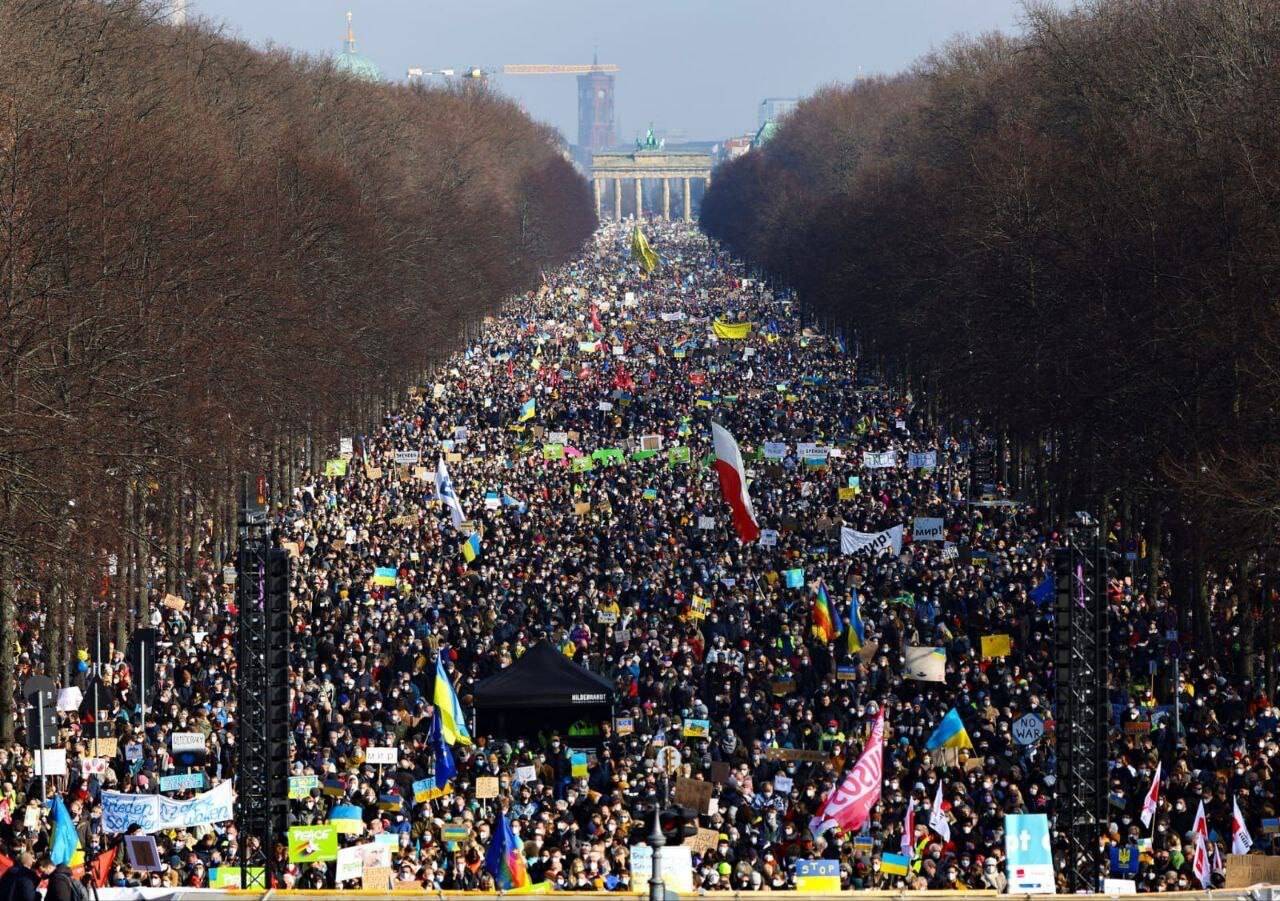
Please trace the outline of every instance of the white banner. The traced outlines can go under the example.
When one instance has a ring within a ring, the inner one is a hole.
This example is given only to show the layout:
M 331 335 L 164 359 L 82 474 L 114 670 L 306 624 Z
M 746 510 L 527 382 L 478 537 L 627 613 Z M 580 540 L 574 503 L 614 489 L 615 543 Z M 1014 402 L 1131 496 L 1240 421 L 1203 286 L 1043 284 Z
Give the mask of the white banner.
M 764 442 L 763 447 L 763 455 L 765 459 L 778 460 L 782 460 L 787 456 L 788 446 L 785 442 Z
M 908 455 L 908 468 L 937 468 L 937 453 L 935 449 L 927 452 L 910 452 Z
M 941 542 L 945 541 L 944 532 L 944 518 L 924 517 L 915 517 L 912 536 L 915 542 L 927 541 L 932 542 Z
M 145 833 L 212 825 L 233 819 L 234 796 L 231 781 L 227 780 L 215 788 L 186 801 L 174 800 L 158 795 L 132 794 L 108 791 L 102 791 L 102 827 L 104 832 L 116 834 L 123 833 L 136 823 Z
M 898 457 L 896 451 L 873 452 L 863 452 L 863 467 L 867 469 L 892 468 L 898 466 Z
M 676 311 L 674 312 L 666 312 L 660 313 L 661 321 L 669 323 L 683 321 L 685 318 L 685 313 L 681 311 Z
M 396 465 L 410 465 L 419 463 L 421 459 L 420 452 L 416 450 L 397 450 L 394 457 Z
M 364 869 L 364 853 L 360 846 L 338 848 L 335 872 L 335 882 L 340 883 L 350 880 L 360 879 L 363 875 Z
M 857 531 L 845 526 L 841 526 L 841 553 L 848 555 L 866 552 L 872 557 L 889 548 L 895 554 L 901 553 L 903 528 L 901 524 L 877 533 L 867 533 Z

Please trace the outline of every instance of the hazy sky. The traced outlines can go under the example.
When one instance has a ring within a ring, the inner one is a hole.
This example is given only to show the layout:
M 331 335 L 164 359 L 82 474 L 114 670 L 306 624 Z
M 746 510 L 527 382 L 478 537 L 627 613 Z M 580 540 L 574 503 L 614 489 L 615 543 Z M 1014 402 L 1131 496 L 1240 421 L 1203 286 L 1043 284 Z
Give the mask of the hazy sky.
M 1018 29 L 1022 0 L 469 0 L 188 0 L 190 12 L 226 23 L 232 32 L 256 44 L 271 42 L 321 54 L 338 50 L 345 33 L 345 11 L 353 12 L 358 50 L 379 64 L 385 77 L 401 80 L 407 68 L 494 67 L 510 63 L 588 63 L 596 46 L 601 61 L 621 66 L 616 83 L 616 115 L 620 139 L 629 140 L 652 122 L 656 129 L 682 131 L 690 139 L 718 139 L 755 130 L 758 104 L 765 97 L 804 96 L 826 83 L 851 80 L 859 73 L 893 73 L 954 35 Z M 521 102 L 532 116 L 557 126 L 571 142 L 576 140 L 576 82 L 573 76 L 501 77 L 498 87 Z

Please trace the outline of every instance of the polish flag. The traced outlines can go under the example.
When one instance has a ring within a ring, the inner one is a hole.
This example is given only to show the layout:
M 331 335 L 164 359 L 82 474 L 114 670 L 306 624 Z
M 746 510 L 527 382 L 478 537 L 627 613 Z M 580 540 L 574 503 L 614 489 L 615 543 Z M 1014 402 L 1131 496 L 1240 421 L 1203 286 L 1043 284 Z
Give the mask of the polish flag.
M 1193 872 L 1203 888 L 1208 889 L 1211 883 L 1211 867 L 1204 837 L 1196 832 L 1195 839 L 1195 847 L 1193 859 Z
M 859 760 L 840 785 L 836 787 L 826 799 L 810 823 L 810 831 L 816 838 L 831 827 L 839 827 L 844 833 L 854 833 L 868 821 L 872 809 L 881 797 L 883 745 L 885 711 L 882 707 L 873 725 L 871 735 Z
M 1150 788 L 1144 799 L 1140 817 L 1145 827 L 1149 827 L 1152 819 L 1156 812 L 1159 800 L 1159 792 L 1161 773 L 1161 764 L 1158 762 Z
M 724 498 L 731 507 L 733 524 L 741 542 L 748 543 L 756 541 L 760 535 L 760 530 L 747 488 L 745 470 L 737 443 L 731 434 L 717 423 L 711 422 L 715 458 L 715 466 Z
M 1239 855 L 1248 854 L 1252 846 L 1253 842 L 1238 804 L 1237 800 L 1233 798 L 1232 841 L 1232 853 Z

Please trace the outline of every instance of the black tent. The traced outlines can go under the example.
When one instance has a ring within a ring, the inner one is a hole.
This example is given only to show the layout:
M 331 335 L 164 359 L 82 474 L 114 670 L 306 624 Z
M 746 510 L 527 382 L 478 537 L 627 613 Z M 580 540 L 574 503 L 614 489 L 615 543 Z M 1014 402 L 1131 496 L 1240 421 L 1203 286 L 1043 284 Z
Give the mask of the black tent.
M 507 668 L 476 684 L 472 694 L 472 703 L 477 713 L 478 727 L 481 732 L 505 738 L 536 736 L 540 732 L 558 731 L 570 746 L 594 745 L 600 742 L 599 725 L 611 718 L 616 692 L 610 681 L 573 662 L 548 642 L 541 642 L 528 650 Z

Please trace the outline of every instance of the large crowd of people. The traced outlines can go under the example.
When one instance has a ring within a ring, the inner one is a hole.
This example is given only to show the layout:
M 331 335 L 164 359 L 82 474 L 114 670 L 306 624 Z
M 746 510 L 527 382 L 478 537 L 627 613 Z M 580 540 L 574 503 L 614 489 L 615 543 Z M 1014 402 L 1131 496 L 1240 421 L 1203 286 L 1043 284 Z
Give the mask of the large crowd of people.
M 294 825 L 326 824 L 335 805 L 355 805 L 363 822 L 342 844 L 384 844 L 396 883 L 438 890 L 493 888 L 484 855 L 504 811 L 533 882 L 565 890 L 634 890 L 630 862 L 644 810 L 665 788 L 655 753 L 664 745 L 681 751 L 680 777 L 711 783 L 696 825 L 715 834 L 691 850 L 694 885 L 709 890 L 793 889 L 798 859 L 837 860 L 844 888 L 1005 889 L 1005 815 L 1055 812 L 1050 605 L 1041 590 L 1058 537 L 1018 502 L 972 504 L 969 464 L 984 436 L 931 422 L 920 400 L 877 383 L 842 338 L 807 326 L 796 298 L 756 280 L 689 225 L 656 223 L 645 227 L 661 261 L 650 275 L 632 258 L 627 228 L 605 224 L 580 260 L 547 275 L 541 289 L 514 300 L 372 434 L 353 437 L 347 463 L 313 473 L 272 521 L 292 555 L 291 774 L 317 778 L 289 802 Z M 1237 802 L 1261 852 L 1276 813 L 1278 712 L 1257 686 L 1230 678 L 1223 658 L 1182 654 L 1179 698 L 1167 677 L 1169 632 L 1177 628 L 1166 598 L 1128 577 L 1111 584 L 1111 815 L 1098 840 L 1137 852 L 1133 877 L 1142 891 L 1198 887 L 1189 854 L 1192 820 L 1203 799 L 1219 881 Z M 68 775 L 43 780 L 64 800 L 84 850 L 114 846 L 117 835 L 102 832 L 102 792 L 155 793 L 174 772 L 202 772 L 201 784 L 165 794 L 181 800 L 232 777 L 236 752 L 236 596 L 230 580 L 210 569 L 189 591 L 189 604 L 153 607 L 161 639 L 154 689 L 143 712 L 137 679 L 117 651 L 103 671 L 112 692 L 113 757 L 91 757 L 78 709 L 60 714 Z M 454 744 L 457 771 L 445 796 L 415 802 L 413 785 L 434 772 L 430 742 L 438 658 L 469 719 L 472 688 L 542 641 L 613 684 L 619 701 L 578 765 L 582 738 L 557 729 L 500 736 L 472 726 L 473 744 Z M 234 825 L 224 822 L 155 832 L 160 867 L 141 873 L 121 853 L 103 875 L 105 885 L 217 886 L 240 864 Z M 25 870 L 50 852 L 52 821 L 29 750 L 0 749 L 0 851 Z M 880 712 L 885 722 L 882 795 L 862 834 L 810 833 L 811 817 L 858 757 Z M 709 458 L 713 419 L 738 438 L 764 540 L 740 543 Z M 901 552 L 842 554 L 840 526 L 870 533 L 904 525 Z M 279 847 L 280 887 L 333 887 L 334 863 L 293 863 Z M 945 649 L 944 681 L 914 678 L 904 665 L 908 646 Z M 973 747 L 928 749 L 925 741 L 954 707 Z M 460 531 L 434 489 L 437 463 L 444 459 L 467 521 Z M 203 732 L 206 753 L 193 769 L 176 765 L 170 734 Z M 814 598 L 819 583 L 845 625 L 837 637 L 815 629 Z M 1158 810 L 1148 829 L 1139 816 L 1157 765 L 1163 774 Z M 941 540 L 912 540 L 916 517 L 942 519 Z M 746 338 L 715 338 L 713 320 L 752 324 Z M 855 649 L 846 638 L 855 597 L 866 634 Z M 367 748 L 395 744 L 397 765 L 368 763 Z M 1013 726 L 1028 713 L 1039 714 L 1047 733 L 1038 739 Z M 897 452 L 895 465 L 866 469 L 863 452 Z M 906 874 L 883 871 L 884 853 L 911 857 Z M 498 797 L 476 797 L 482 777 L 499 777 Z M 939 797 L 949 836 L 929 826 Z M 915 807 L 915 834 L 902 836 L 907 805 Z M 473 560 L 459 546 L 473 530 L 479 540 Z M 909 455 L 934 452 L 930 465 L 909 467 Z M 397 462 L 395 453 L 415 451 L 420 463 Z

